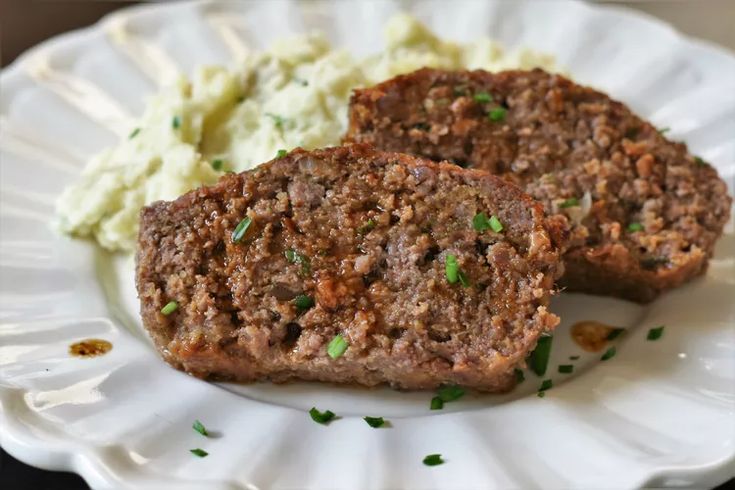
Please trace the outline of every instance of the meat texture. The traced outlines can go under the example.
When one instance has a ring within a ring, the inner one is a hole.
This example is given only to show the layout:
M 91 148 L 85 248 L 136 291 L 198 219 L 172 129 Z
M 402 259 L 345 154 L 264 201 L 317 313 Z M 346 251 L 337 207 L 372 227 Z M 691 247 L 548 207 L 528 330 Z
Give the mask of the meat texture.
M 544 205 L 547 212 L 566 233 L 564 258 L 566 270 L 560 284 L 573 291 L 616 296 L 640 302 L 648 302 L 661 293 L 705 272 L 716 242 L 729 218 L 731 203 L 725 184 L 710 165 L 687 152 L 686 144 L 666 140 L 664 133 L 633 114 L 626 106 L 597 91 L 543 71 L 508 71 L 494 74 L 483 71 L 447 71 L 423 69 L 353 93 L 350 109 L 350 124 L 345 141 L 369 143 L 381 150 L 405 152 L 487 171 L 519 185 Z
M 193 191 L 172 202 L 157 202 L 142 210 L 136 276 L 143 323 L 167 362 L 196 376 L 242 381 L 302 379 L 368 385 L 386 384 L 405 389 L 426 389 L 453 383 L 491 392 L 511 389 L 515 370 L 542 335 L 553 330 L 559 319 L 546 308 L 561 263 L 541 206 L 516 187 L 486 173 L 401 154 L 377 152 L 361 145 L 308 152 L 300 149 L 243 174 L 226 174 L 218 184 Z M 179 307 L 167 315 L 160 311 L 173 300 Z M 235 233 L 245 218 L 250 222 L 244 234 Z M 335 349 L 337 336 L 344 340 L 346 350 Z M 488 226 L 493 216 L 497 218 L 494 230 Z

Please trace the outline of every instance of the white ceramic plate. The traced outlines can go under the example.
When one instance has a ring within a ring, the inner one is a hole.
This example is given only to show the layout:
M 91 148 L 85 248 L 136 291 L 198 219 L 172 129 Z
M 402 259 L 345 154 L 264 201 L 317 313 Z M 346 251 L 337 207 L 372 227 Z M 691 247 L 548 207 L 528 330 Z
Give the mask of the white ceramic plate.
M 735 58 L 727 52 L 684 37 L 659 22 L 627 11 L 565 2 L 512 2 L 338 3 L 246 2 L 151 5 L 123 10 L 95 26 L 58 37 L 31 51 L 1 74 L 0 331 L 0 442 L 13 456 L 39 467 L 77 471 L 94 487 L 174 488 L 629 488 L 648 486 L 714 485 L 735 474 L 735 244 L 732 227 L 720 241 L 709 274 L 645 307 L 610 299 L 564 294 L 553 305 L 564 321 L 556 336 L 550 372 L 555 384 L 544 399 L 534 395 L 542 380 L 531 373 L 515 393 L 501 397 L 469 395 L 440 412 L 428 410 L 430 394 L 356 389 L 303 383 L 286 386 L 207 384 L 170 369 L 157 357 L 139 323 L 130 259 L 112 256 L 88 242 L 67 239 L 50 231 L 54 198 L 74 179 L 90 155 L 115 142 L 128 117 L 141 112 L 145 95 L 178 68 L 189 72 L 196 64 L 228 61 L 237 38 L 260 49 L 284 34 L 315 28 L 325 30 L 334 43 L 364 54 L 380 45 L 381 26 L 398 5 L 406 6 L 444 37 L 465 41 L 487 34 L 510 46 L 524 45 L 553 54 L 575 79 L 604 89 L 658 125 L 671 127 L 670 137 L 685 140 L 695 153 L 714 163 L 732 187 L 735 163 Z M 594 319 L 630 329 L 617 342 L 618 356 L 600 364 L 599 354 L 582 356 L 573 375 L 556 374 L 556 366 L 581 351 L 569 340 L 568 325 L 582 319 Z M 91 360 L 69 357 L 69 343 L 91 337 L 106 339 L 115 346 L 109 354 Z M 305 411 L 314 406 L 335 411 L 342 417 L 326 427 L 313 423 Z M 373 430 L 360 419 L 365 415 L 389 417 L 393 427 Z M 429 468 L 421 461 L 429 453 L 443 453 L 446 465 Z M 207 440 L 190 429 L 196 418 L 216 434 Z M 646 342 L 647 329 L 665 323 L 663 339 Z M 199 446 L 211 454 L 204 459 L 193 457 L 188 450 Z

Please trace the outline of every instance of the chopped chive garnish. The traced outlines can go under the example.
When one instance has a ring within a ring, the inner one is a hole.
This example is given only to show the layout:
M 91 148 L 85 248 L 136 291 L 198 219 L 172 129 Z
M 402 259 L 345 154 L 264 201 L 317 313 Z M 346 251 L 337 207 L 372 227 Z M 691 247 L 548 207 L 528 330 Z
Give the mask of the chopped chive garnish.
M 574 356 L 569 356 L 569 359 L 572 360 L 579 360 L 580 358 L 580 356 L 576 355 Z
M 175 129 L 179 129 L 181 125 L 181 120 L 179 116 L 177 115 L 172 118 L 172 128 Z
M 179 304 L 175 301 L 170 301 L 160 310 L 163 315 L 169 315 L 178 309 Z
M 576 197 L 572 197 L 565 200 L 565 201 L 560 204 L 560 208 L 567 208 L 577 206 L 579 205 L 579 201 Z
M 457 400 L 465 395 L 465 390 L 455 385 L 448 385 L 440 388 L 437 392 L 439 398 L 444 402 L 449 402 Z
M 670 127 L 663 127 L 665 128 L 658 129 L 659 134 L 663 134 L 662 135 L 670 131 Z
M 473 96 L 474 100 L 480 103 L 487 103 L 492 101 L 492 97 L 489 93 L 485 92 L 481 92 L 477 93 Z
M 431 399 L 430 408 L 432 410 L 439 410 L 443 409 L 444 403 L 444 401 L 438 396 L 436 396 Z
M 140 128 L 135 128 L 129 135 L 129 139 L 131 139 L 138 135 L 140 132 Z
M 429 466 L 434 466 L 439 465 L 444 463 L 444 462 L 440 454 L 430 454 L 432 455 L 427 455 L 423 460 L 423 464 Z
M 196 448 L 194 449 L 190 449 L 190 452 L 195 455 L 201 458 L 208 456 L 209 453 L 200 448 Z
M 705 166 L 706 164 L 704 160 L 700 157 L 695 155 L 694 160 L 697 166 Z
M 459 267 L 457 261 L 456 256 L 452 254 L 447 254 L 445 262 L 445 271 L 446 277 L 449 283 L 453 284 L 457 282 L 459 278 Z
M 519 383 L 523 382 L 525 380 L 525 376 L 523 371 L 521 369 L 517 369 L 517 367 L 514 371 L 516 382 Z
M 218 171 L 222 170 L 224 162 L 222 159 L 214 159 L 211 164 L 213 169 Z
M 300 265 L 301 267 L 301 273 L 304 275 L 309 274 L 311 270 L 310 262 L 309 258 L 292 249 L 284 251 L 285 256 L 290 263 Z
M 232 235 L 232 239 L 233 243 L 237 243 L 241 241 L 252 222 L 252 219 L 249 217 L 247 217 L 240 221 L 240 222 L 234 230 Z
M 314 306 L 314 300 L 310 296 L 304 295 L 299 295 L 294 298 L 293 302 L 299 311 L 304 311 L 309 309 Z
M 529 364 L 531 368 L 538 376 L 542 376 L 546 373 L 549 361 L 553 337 L 554 336 L 543 336 L 539 338 L 536 348 L 532 351 Z
M 606 352 L 602 355 L 601 360 L 601 361 L 605 361 L 610 359 L 615 356 L 616 352 L 616 348 L 614 346 L 609 348 L 608 348 Z
M 293 78 L 294 82 L 295 82 L 302 86 L 308 86 L 308 81 L 304 79 L 299 78 L 294 76 Z
M 484 211 L 475 215 L 472 221 L 473 227 L 476 231 L 481 232 L 490 229 L 495 232 L 499 232 L 503 230 L 503 226 L 499 219 L 494 215 L 488 217 Z
M 288 153 L 287 150 L 283 149 L 279 149 L 277 152 L 276 158 L 281 158 L 285 157 Z
M 309 410 L 310 417 L 316 422 L 322 424 L 326 424 L 334 418 L 335 414 L 329 410 L 321 412 L 314 407 Z
M 627 230 L 630 232 L 636 232 L 643 231 L 644 227 L 641 223 L 633 222 L 628 225 Z
M 367 416 L 363 418 L 368 425 L 373 428 L 378 428 L 384 425 L 385 424 L 385 420 L 381 417 L 371 417 Z
M 275 126 L 279 129 L 283 129 L 284 124 L 286 123 L 287 119 L 281 116 L 275 114 L 269 113 L 265 113 L 266 116 L 270 117 L 273 121 Z
M 539 391 L 538 393 L 537 391 L 537 395 L 540 399 L 541 398 L 545 397 L 545 391 Z
M 647 340 L 652 341 L 659 340 L 662 336 L 665 326 L 663 326 L 663 325 L 658 327 L 650 329 L 647 335 Z
M 558 368 L 558 372 L 564 374 L 568 374 L 573 372 L 574 366 L 570 364 L 568 365 L 559 365 Z
M 359 235 L 364 235 L 368 233 L 373 229 L 376 227 L 377 223 L 372 219 L 368 219 L 365 223 L 357 229 L 358 236 Z
M 349 345 L 342 335 L 338 334 L 332 339 L 328 345 L 327 351 L 329 356 L 333 359 L 336 359 L 342 356 L 346 351 Z
M 499 219 L 494 215 L 492 215 L 489 220 L 489 225 L 492 230 L 497 233 L 501 232 L 503 230 L 503 226 Z
M 613 340 L 622 334 L 625 330 L 626 329 L 620 328 L 616 328 L 612 330 L 609 333 L 606 338 L 609 341 Z
M 553 383 L 551 379 L 545 379 L 547 380 L 543 380 L 540 386 L 539 391 L 545 391 L 553 387 Z
M 237 97 L 236 101 L 238 104 L 243 103 L 246 97 L 243 95 L 241 95 Z
M 507 112 L 507 110 L 501 107 L 499 107 L 491 110 L 488 115 L 489 119 L 494 122 L 499 122 L 504 120 Z
M 459 272 L 458 270 L 458 279 L 462 286 L 466 288 L 471 286 L 471 284 L 468 278 L 465 273 L 460 270 Z
M 204 426 L 199 420 L 195 420 L 195 421 L 192 427 L 195 431 L 208 438 L 209 434 L 208 432 Z

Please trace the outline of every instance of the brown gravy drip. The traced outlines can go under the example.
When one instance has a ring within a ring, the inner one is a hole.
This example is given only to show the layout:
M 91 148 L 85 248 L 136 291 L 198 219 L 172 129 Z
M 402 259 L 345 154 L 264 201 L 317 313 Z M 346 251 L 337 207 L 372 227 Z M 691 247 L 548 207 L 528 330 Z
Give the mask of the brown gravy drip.
M 112 344 L 106 340 L 96 339 L 87 339 L 71 344 L 69 347 L 69 353 L 73 356 L 87 358 L 103 355 L 110 351 L 112 348 Z
M 576 323 L 571 327 L 570 331 L 572 339 L 584 350 L 588 352 L 599 352 L 603 350 L 607 344 L 609 334 L 617 328 L 595 321 L 581 321 Z

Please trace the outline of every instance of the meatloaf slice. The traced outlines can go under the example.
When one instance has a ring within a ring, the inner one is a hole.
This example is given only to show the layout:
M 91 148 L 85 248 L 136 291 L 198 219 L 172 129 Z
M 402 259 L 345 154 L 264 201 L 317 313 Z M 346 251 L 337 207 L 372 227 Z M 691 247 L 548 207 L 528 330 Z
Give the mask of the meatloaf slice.
M 369 143 L 383 150 L 400 151 L 489 171 L 524 187 L 527 192 L 544 204 L 551 217 L 567 224 L 569 235 L 564 256 L 566 272 L 560 284 L 575 291 L 616 296 L 640 302 L 650 301 L 663 291 L 679 285 L 705 271 L 715 243 L 729 217 L 731 202 L 726 186 L 709 164 L 688 153 L 686 145 L 668 140 L 655 127 L 636 116 L 627 107 L 604 94 L 541 70 L 492 73 L 481 71 L 446 71 L 423 69 L 354 93 L 351 101 L 349 130 L 345 140 Z
M 550 239 L 541 206 L 514 186 L 488 174 L 401 154 L 377 152 L 361 145 L 308 152 L 300 149 L 246 173 L 225 175 L 217 185 L 197 189 L 172 202 L 157 202 L 142 210 L 137 258 L 137 283 L 143 322 L 167 362 L 196 376 L 243 381 L 300 379 L 371 385 L 385 383 L 405 389 L 426 389 L 449 383 L 490 391 L 504 391 L 514 384 L 513 368 L 521 363 L 541 335 L 553 329 L 559 320 L 546 309 L 559 265 L 559 253 Z

